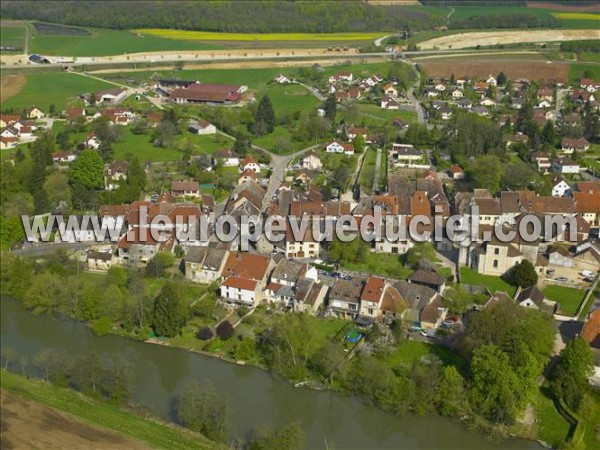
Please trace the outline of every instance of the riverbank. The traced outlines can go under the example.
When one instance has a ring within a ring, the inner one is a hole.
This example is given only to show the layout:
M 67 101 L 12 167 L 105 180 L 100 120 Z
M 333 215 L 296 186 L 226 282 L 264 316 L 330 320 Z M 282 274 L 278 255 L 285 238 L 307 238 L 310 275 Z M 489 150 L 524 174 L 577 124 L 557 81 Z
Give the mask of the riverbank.
M 153 419 L 140 416 L 133 412 L 118 406 L 97 401 L 71 390 L 20 376 L 3 370 L 0 379 L 0 385 L 2 389 L 2 423 L 7 425 L 6 431 L 2 433 L 2 444 L 12 444 L 16 447 L 30 447 L 61 446 L 65 448 L 103 447 L 117 449 L 133 448 L 138 449 L 154 448 L 189 449 L 209 449 L 226 448 L 210 441 L 202 435 Z M 26 408 L 26 417 L 24 421 L 20 421 L 16 411 Z

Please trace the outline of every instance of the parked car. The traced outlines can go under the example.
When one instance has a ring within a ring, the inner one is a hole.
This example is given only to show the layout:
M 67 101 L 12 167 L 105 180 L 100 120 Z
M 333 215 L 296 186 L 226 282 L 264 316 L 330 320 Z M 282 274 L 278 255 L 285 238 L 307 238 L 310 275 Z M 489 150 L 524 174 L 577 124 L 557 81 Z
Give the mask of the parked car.
M 563 276 L 555 278 L 555 281 L 562 282 L 567 282 L 569 281 L 567 277 L 561 277 Z
M 594 273 L 590 270 L 583 270 L 581 273 L 582 276 L 585 277 L 590 277 L 590 278 L 594 276 Z

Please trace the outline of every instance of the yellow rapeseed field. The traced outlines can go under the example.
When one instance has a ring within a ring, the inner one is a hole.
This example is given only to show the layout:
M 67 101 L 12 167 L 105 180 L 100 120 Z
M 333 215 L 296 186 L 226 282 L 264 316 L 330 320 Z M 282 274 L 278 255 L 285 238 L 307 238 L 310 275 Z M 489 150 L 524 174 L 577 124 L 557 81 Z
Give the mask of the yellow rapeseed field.
M 586 13 L 571 13 L 566 12 L 562 13 L 553 13 L 552 15 L 558 19 L 573 20 L 596 20 L 600 21 L 600 14 Z
M 371 40 L 385 35 L 385 33 L 282 33 L 230 33 L 161 29 L 137 29 L 133 32 L 145 35 L 149 35 L 163 38 L 181 40 L 218 41 L 324 41 L 346 41 Z

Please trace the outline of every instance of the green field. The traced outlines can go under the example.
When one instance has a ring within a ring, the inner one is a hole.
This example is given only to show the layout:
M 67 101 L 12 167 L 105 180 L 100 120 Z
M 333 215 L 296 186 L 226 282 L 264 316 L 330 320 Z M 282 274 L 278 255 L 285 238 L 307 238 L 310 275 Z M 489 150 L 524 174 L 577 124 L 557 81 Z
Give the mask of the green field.
M 516 287 L 507 283 L 499 277 L 488 275 L 483 275 L 472 269 L 464 267 L 460 268 L 461 284 L 473 285 L 487 288 L 492 294 L 497 291 L 502 291 L 506 292 L 512 297 L 516 291 Z
M 363 159 L 363 163 L 359 180 L 360 185 L 364 188 L 366 192 L 371 192 L 373 185 L 373 179 L 375 175 L 375 169 L 377 158 L 377 150 L 373 148 L 370 148 L 366 150 L 365 149 L 366 153 Z
M 585 78 L 600 79 L 600 64 L 592 64 L 574 63 L 569 64 L 569 79 L 572 81 L 576 81 Z
M 565 441 L 569 433 L 570 425 L 565 419 L 557 410 L 555 406 L 554 401 L 545 394 L 546 388 L 541 387 L 532 402 L 533 407 L 537 417 L 539 425 L 538 434 L 539 438 L 556 448 Z
M 223 48 L 213 43 L 209 43 L 167 39 L 153 36 L 140 36 L 127 30 L 89 29 L 90 34 L 73 36 L 69 35 L 47 34 L 38 33 L 32 25 L 31 28 L 33 33 L 30 39 L 30 53 L 35 52 L 46 55 L 75 56 L 103 56 L 139 52 L 182 50 L 209 50 Z
M 113 85 L 97 80 L 63 72 L 51 72 L 33 71 L 27 74 L 27 80 L 26 84 L 20 93 L 2 103 L 2 108 L 25 108 L 35 104 L 47 112 L 49 105 L 54 104 L 58 111 L 65 109 L 68 104 L 73 101 L 77 95 L 84 93 L 94 92 L 105 89 L 110 89 Z
M 25 41 L 25 27 L 17 22 L 2 23 L 2 25 L 0 28 L 0 46 L 11 46 L 23 48 Z
M 95 426 L 104 427 L 145 443 L 154 448 L 203 449 L 218 448 L 219 446 L 199 434 L 151 419 L 145 418 L 112 404 L 102 403 L 67 389 L 61 388 L 35 380 L 26 379 L 17 375 L 3 371 L 1 378 L 1 387 L 21 397 L 35 401 L 52 407 L 70 414 L 83 421 Z
M 556 10 L 540 8 L 529 8 L 525 6 L 485 6 L 454 6 L 454 12 L 450 18 L 450 27 L 454 23 L 475 16 L 479 17 L 488 16 L 523 15 L 533 16 L 543 20 L 547 20 L 553 18 L 560 20 L 560 27 L 566 29 L 596 29 L 598 26 L 598 21 L 593 19 L 590 15 L 583 16 L 571 13 L 562 13 Z
M 581 289 L 572 288 L 564 286 L 550 285 L 543 289 L 544 296 L 549 300 L 556 301 L 559 305 L 560 312 L 571 316 L 576 313 L 585 295 L 585 291 Z
M 319 100 L 315 97 L 304 87 L 296 84 L 273 84 L 268 86 L 260 92 L 260 96 L 268 94 L 278 115 L 290 113 L 297 111 L 314 111 L 319 105 Z
M 461 357 L 444 346 L 417 341 L 406 341 L 397 346 L 393 352 L 384 361 L 392 367 L 396 367 L 400 365 L 407 366 L 411 366 L 414 361 L 426 357 L 434 356 L 440 359 L 444 365 L 453 365 L 460 366 L 462 362 Z

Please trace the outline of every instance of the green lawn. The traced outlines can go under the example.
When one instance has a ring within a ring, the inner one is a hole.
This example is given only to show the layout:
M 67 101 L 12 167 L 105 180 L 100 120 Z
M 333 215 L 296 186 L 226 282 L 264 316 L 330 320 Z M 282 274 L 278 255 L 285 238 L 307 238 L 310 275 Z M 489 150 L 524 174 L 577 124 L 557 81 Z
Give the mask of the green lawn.
M 600 79 L 600 65 L 596 64 L 571 63 L 569 66 L 569 81 L 577 81 L 583 78 Z
M 46 112 L 48 111 L 49 105 L 54 104 L 58 111 L 65 109 L 68 104 L 76 101 L 75 97 L 80 94 L 100 91 L 104 89 L 109 89 L 115 86 L 104 82 L 74 74 L 62 72 L 51 72 L 31 71 L 27 76 L 27 81 L 21 92 L 15 96 L 5 101 L 1 105 L 3 109 L 12 107 L 17 109 L 30 107 L 32 105 L 36 105 Z
M 543 386 L 537 393 L 532 402 L 535 413 L 536 413 L 539 426 L 538 433 L 539 438 L 556 448 L 566 440 L 569 432 L 570 426 L 563 416 L 558 412 L 552 399 L 545 395 Z
M 276 115 L 280 116 L 284 114 L 292 113 L 296 111 L 314 111 L 319 104 L 319 100 L 309 93 L 307 89 L 297 84 L 271 84 L 260 92 L 259 97 L 267 94 L 273 104 Z
M 450 19 L 450 24 L 469 18 L 473 16 L 482 17 L 486 16 L 521 15 L 534 16 L 542 20 L 547 20 L 557 16 L 554 15 L 561 12 L 557 10 L 538 8 L 529 8 L 525 6 L 481 6 L 458 6 L 454 7 L 455 10 Z M 564 18 L 557 17 L 560 21 L 560 27 L 566 29 L 596 29 L 598 24 L 595 20 Z M 483 29 L 480 31 L 489 31 Z M 564 8 L 568 10 L 568 6 Z
M 509 284 L 499 277 L 479 274 L 478 272 L 469 268 L 463 267 L 460 269 L 461 281 L 462 284 L 474 285 L 487 288 L 492 293 L 499 291 L 507 292 L 512 297 L 516 291 L 516 287 Z
M 359 180 L 360 185 L 368 192 L 371 192 L 373 185 L 373 181 L 375 174 L 375 169 L 377 158 L 377 150 L 373 148 L 368 148 L 365 155 L 363 159 L 363 163 Z
M 405 267 L 399 255 L 387 254 L 382 253 L 368 252 L 365 257 L 364 260 L 359 263 L 345 263 L 344 266 L 349 269 L 355 271 L 372 274 L 392 277 L 396 279 L 407 279 L 413 271 L 410 267 Z
M 576 313 L 585 295 L 585 290 L 567 287 L 566 286 L 548 285 L 543 290 L 544 295 L 548 300 L 556 301 L 559 305 L 560 312 L 571 316 Z
M 80 35 L 74 36 L 55 34 L 45 34 L 34 32 L 30 39 L 30 53 L 35 52 L 46 55 L 75 56 L 96 56 L 115 55 L 128 53 L 158 51 L 181 50 L 207 50 L 223 48 L 216 44 L 197 41 L 175 40 L 162 38 L 154 36 L 140 36 L 128 30 L 120 30 L 98 29 L 90 28 L 90 35 Z M 31 29 L 36 30 L 32 25 Z
M 417 341 L 405 341 L 398 346 L 390 355 L 385 358 L 385 362 L 391 366 L 396 367 L 400 365 L 409 366 L 415 361 L 425 356 L 435 356 L 439 358 L 444 365 L 453 365 L 460 366 L 462 363 L 462 358 L 457 354 L 446 347 L 440 345 Z
M 145 443 L 153 448 L 192 449 L 207 449 L 220 447 L 203 436 L 193 432 L 148 418 L 139 416 L 125 409 L 112 404 L 102 403 L 70 390 L 53 386 L 37 380 L 32 380 L 4 371 L 0 379 L 2 388 L 7 390 L 21 397 L 47 405 L 72 415 L 79 419 L 92 425 L 107 428 Z
M 418 123 L 418 114 L 414 111 L 409 111 L 395 110 L 381 109 L 378 103 L 357 103 L 358 111 L 365 119 L 366 123 L 381 127 L 382 126 L 391 124 L 395 118 L 400 118 L 404 120 L 408 123 Z
M 0 46 L 12 46 L 17 47 L 23 49 L 25 37 L 25 27 L 18 22 L 9 22 L 1 24 L 3 25 L 0 28 Z

